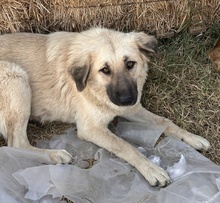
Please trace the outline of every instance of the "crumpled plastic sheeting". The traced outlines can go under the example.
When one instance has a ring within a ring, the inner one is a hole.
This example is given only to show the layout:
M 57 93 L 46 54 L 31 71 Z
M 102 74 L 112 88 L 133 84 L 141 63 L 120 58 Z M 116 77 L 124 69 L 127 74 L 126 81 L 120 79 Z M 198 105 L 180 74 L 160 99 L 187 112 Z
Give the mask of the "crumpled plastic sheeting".
M 91 143 L 81 140 L 76 137 L 75 129 L 71 129 L 64 135 L 55 137 L 48 142 L 38 144 L 42 147 L 50 147 L 56 149 L 66 149 L 75 157 L 76 163 L 73 165 L 45 165 L 40 163 L 50 162 L 48 155 L 40 152 L 32 152 L 27 150 L 4 147 L 0 148 L 0 202 L 15 203 L 49 203 L 66 202 L 60 200 L 63 195 L 76 203 L 137 203 L 141 202 L 145 203 L 191 203 L 198 202 L 215 203 L 220 202 L 220 167 L 215 164 L 186 144 L 176 139 L 168 137 L 164 139 L 155 147 L 154 146 L 161 133 L 165 130 L 166 126 L 145 126 L 144 124 L 127 122 L 119 122 L 115 132 L 120 136 L 135 144 L 135 146 L 153 162 L 167 170 L 174 183 L 163 189 L 150 187 L 146 180 L 141 176 L 137 170 L 124 161 L 103 149 Z M 92 159 L 96 160 L 91 168 L 87 169 L 89 165 L 87 159 Z

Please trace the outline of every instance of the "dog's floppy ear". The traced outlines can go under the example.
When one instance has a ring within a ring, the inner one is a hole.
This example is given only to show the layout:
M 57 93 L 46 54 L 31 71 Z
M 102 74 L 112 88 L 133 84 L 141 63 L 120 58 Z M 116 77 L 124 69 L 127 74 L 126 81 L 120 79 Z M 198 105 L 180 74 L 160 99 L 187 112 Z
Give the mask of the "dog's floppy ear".
M 158 42 L 154 36 L 152 36 L 148 35 L 143 32 L 139 32 L 141 33 L 137 33 L 137 36 L 136 41 L 139 49 L 141 53 L 143 53 L 146 57 L 150 57 L 148 56 L 152 55 L 156 57 L 159 58 L 161 57 L 161 55 L 158 49 Z
M 70 70 L 68 70 L 76 84 L 77 90 L 81 92 L 82 91 L 83 91 L 86 86 L 87 81 L 90 69 L 90 67 L 88 63 L 83 65 L 78 65 L 74 63 L 69 69 Z

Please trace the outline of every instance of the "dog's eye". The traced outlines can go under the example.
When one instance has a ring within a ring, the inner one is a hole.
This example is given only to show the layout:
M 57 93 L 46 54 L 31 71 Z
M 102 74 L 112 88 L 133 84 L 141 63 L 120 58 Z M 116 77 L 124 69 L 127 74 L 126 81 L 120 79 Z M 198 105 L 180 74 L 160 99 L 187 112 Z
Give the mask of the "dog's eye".
M 127 69 L 130 70 L 133 68 L 136 62 L 134 61 L 128 61 L 126 64 Z
M 107 66 L 103 67 L 101 70 L 100 68 L 100 72 L 104 73 L 106 75 L 110 75 L 111 73 L 111 71 L 109 67 Z

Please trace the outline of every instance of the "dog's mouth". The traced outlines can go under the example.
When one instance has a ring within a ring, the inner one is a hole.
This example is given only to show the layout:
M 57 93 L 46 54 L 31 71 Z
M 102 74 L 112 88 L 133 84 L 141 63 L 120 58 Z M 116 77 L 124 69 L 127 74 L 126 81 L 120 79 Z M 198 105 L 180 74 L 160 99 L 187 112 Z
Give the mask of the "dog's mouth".
M 138 85 L 132 84 L 131 84 L 126 87 L 127 88 L 118 86 L 111 85 L 107 86 L 107 94 L 109 98 L 115 105 L 120 106 L 131 106 L 136 104 L 138 95 L 137 86 Z

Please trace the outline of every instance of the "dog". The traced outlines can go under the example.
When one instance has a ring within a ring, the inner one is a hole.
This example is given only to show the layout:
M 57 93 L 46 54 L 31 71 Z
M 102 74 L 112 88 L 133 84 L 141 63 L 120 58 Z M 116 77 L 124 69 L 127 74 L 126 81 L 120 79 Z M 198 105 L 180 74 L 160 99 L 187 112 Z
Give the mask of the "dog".
M 219 39 L 213 49 L 209 51 L 208 52 L 209 59 L 210 59 L 212 63 L 214 68 L 215 68 L 216 71 L 220 72 L 220 39 Z
M 125 33 L 104 28 L 93 28 L 82 32 L 57 32 L 49 34 L 18 33 L 0 35 L 0 131 L 10 147 L 16 147 L 47 152 L 54 164 L 61 163 L 68 163 L 72 161 L 72 156 L 64 150 L 41 149 L 31 146 L 27 138 L 26 130 L 28 121 L 30 117 L 40 121 L 60 121 L 68 123 L 76 123 L 78 137 L 96 144 L 128 162 L 138 170 L 152 186 L 164 187 L 172 181 L 165 170 L 152 163 L 134 147 L 108 130 L 108 125 L 116 116 L 123 117 L 131 121 L 143 122 L 150 121 L 155 124 L 167 124 L 165 135 L 174 136 L 184 141 L 196 149 L 208 149 L 210 145 L 206 139 L 182 129 L 176 125 L 170 120 L 156 115 L 146 110 L 140 103 L 143 86 L 147 75 L 149 59 L 151 55 L 157 56 L 159 52 L 156 38 L 141 32 L 135 32 Z

